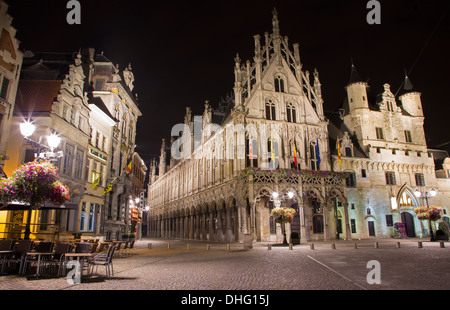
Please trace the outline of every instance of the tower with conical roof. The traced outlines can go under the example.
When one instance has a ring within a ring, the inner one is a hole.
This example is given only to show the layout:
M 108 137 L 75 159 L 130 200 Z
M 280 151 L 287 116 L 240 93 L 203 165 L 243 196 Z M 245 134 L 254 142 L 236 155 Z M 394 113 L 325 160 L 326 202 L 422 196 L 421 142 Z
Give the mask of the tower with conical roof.
M 352 112 L 359 109 L 369 109 L 367 97 L 367 90 L 368 84 L 361 79 L 352 61 L 351 73 L 349 81 L 346 87 L 347 96 L 348 100 L 348 113 Z
M 405 72 L 405 79 L 403 83 L 403 88 L 400 93 L 399 99 L 402 103 L 403 109 L 411 115 L 417 117 L 422 117 L 424 116 L 422 108 L 421 97 L 421 93 L 414 90 L 413 85 L 407 74 Z

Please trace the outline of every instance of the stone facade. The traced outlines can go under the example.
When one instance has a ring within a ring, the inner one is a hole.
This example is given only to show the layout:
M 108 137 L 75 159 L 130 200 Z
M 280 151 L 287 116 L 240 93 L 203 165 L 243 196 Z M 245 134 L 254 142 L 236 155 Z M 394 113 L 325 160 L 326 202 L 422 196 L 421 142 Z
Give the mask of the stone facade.
M 414 208 L 426 204 L 443 206 L 444 220 L 448 222 L 448 207 L 450 185 L 445 164 L 437 177 L 433 155 L 428 149 L 423 128 L 424 116 L 419 92 L 413 90 L 411 82 L 406 76 L 402 92 L 394 94 L 387 83 L 376 99 L 368 96 L 368 85 L 360 79 L 354 66 L 346 90 L 346 98 L 341 108 L 335 112 L 324 112 L 319 73 L 315 69 L 312 76 L 302 66 L 298 43 L 290 48 L 287 37 L 281 37 L 277 15 L 274 11 L 272 34 L 265 33 L 263 45 L 259 35 L 254 36 L 254 58 L 243 63 L 238 54 L 235 59 L 235 75 L 234 96 L 228 96 L 214 111 L 207 101 L 202 117 L 193 117 L 191 108 L 187 107 L 184 124 L 174 126 L 170 145 L 163 139 L 159 161 L 151 166 L 148 194 L 149 211 L 148 216 L 149 235 L 155 237 L 196 239 L 218 241 L 243 241 L 245 235 L 251 235 L 255 241 L 282 241 L 282 228 L 273 222 L 270 212 L 278 203 L 297 209 L 297 215 L 287 229 L 287 240 L 292 232 L 300 233 L 301 241 L 339 239 L 392 237 L 394 223 L 403 222 L 410 237 L 421 237 L 429 234 L 427 222 L 417 220 Z M 436 197 L 423 197 L 433 189 L 437 191 Z M 422 197 L 418 198 L 415 192 L 422 192 Z
M 207 101 L 202 118 L 193 117 L 191 109 L 187 108 L 181 136 L 176 131 L 169 153 L 166 143 L 163 138 L 159 163 L 152 166 L 148 194 L 148 202 L 150 209 L 148 216 L 150 235 L 157 237 L 169 237 L 225 241 L 243 240 L 244 235 L 251 235 L 256 241 L 275 241 L 282 237 L 279 225 L 274 225 L 269 212 L 277 202 L 296 209 L 298 215 L 287 229 L 288 240 L 292 231 L 298 232 L 303 240 L 326 239 L 334 237 L 336 228 L 335 211 L 339 203 L 346 219 L 348 214 L 347 195 L 343 175 L 331 171 L 328 136 L 328 122 L 324 116 L 319 73 L 315 69 L 312 78 L 309 71 L 304 71 L 300 58 L 299 45 L 294 43 L 292 51 L 288 43 L 288 38 L 280 35 L 278 16 L 273 12 L 273 33 L 264 35 L 265 41 L 263 46 L 259 35 L 254 36 L 255 49 L 254 60 L 242 63 L 238 54 L 235 59 L 235 75 L 234 98 L 214 112 Z M 345 219 L 343 223 L 346 238 L 350 238 L 349 221 Z
M 19 79 L 23 58 L 23 53 L 19 49 L 20 42 L 15 38 L 16 30 L 12 25 L 13 18 L 7 13 L 8 9 L 8 5 L 4 1 L 0 1 L 0 88 L 0 168 L 4 169 L 5 160 L 7 160 L 6 153 L 7 146 L 12 119 L 12 114 L 14 110 Z

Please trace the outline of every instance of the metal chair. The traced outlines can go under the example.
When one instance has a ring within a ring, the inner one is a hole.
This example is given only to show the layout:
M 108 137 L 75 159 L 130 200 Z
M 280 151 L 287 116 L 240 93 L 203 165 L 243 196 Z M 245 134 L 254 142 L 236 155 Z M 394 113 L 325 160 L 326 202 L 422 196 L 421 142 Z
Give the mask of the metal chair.
M 91 243 L 87 242 L 78 242 L 76 245 L 75 249 L 75 253 L 90 253 L 91 247 Z
M 36 249 L 36 253 L 51 253 L 53 252 L 54 242 L 41 242 L 37 245 Z M 35 255 L 31 254 L 27 255 L 25 252 L 25 256 L 21 273 L 24 274 L 27 269 L 28 263 L 36 263 L 39 261 L 38 260 Z M 42 263 L 45 265 L 47 259 L 53 255 L 53 254 L 45 256 L 42 256 L 40 263 Z
M 0 240 L 0 251 L 5 251 L 5 253 L 0 253 L 0 258 L 1 256 L 2 267 L 1 272 L 3 273 L 5 269 L 6 261 L 6 260 L 10 255 L 11 253 L 8 251 L 12 251 L 15 243 L 15 241 L 10 239 L 6 239 L 4 240 Z
M 61 271 L 63 270 L 65 273 L 65 255 L 66 253 L 70 253 L 72 251 L 73 245 L 70 243 L 59 242 L 61 243 L 57 243 L 55 247 L 55 251 L 53 255 L 47 262 L 51 265 L 58 265 L 58 276 L 62 275 Z
M 12 262 L 13 263 L 19 264 L 19 274 L 21 273 L 25 257 L 27 252 L 30 252 L 33 246 L 33 241 L 29 240 L 19 240 L 17 244 L 13 250 L 12 254 L 8 257 L 7 261 L 8 265 Z
M 113 269 L 113 259 L 114 253 L 117 247 L 118 246 L 113 246 L 111 247 L 110 247 L 106 256 L 101 254 L 94 257 L 89 263 L 89 265 L 93 267 L 92 268 L 90 272 L 91 274 L 94 270 L 94 266 L 96 268 L 96 272 L 97 272 L 98 266 L 105 266 L 106 270 L 106 276 L 111 279 L 111 275 L 114 276 Z

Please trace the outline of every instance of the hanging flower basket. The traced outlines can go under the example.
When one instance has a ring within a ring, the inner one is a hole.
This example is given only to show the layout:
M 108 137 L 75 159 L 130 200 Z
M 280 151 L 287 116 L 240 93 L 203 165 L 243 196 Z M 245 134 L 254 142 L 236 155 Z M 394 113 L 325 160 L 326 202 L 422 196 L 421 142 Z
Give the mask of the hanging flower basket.
M 281 223 L 279 224 L 287 223 L 291 223 L 296 213 L 295 209 L 291 208 L 276 208 L 271 211 L 271 215 L 276 223 Z
M 12 175 L 7 179 L 0 180 L 0 198 L 2 203 L 8 203 L 12 201 L 19 201 L 27 203 L 33 206 L 41 205 L 47 201 L 56 205 L 63 205 L 69 198 L 69 191 L 67 187 L 59 181 L 59 176 L 57 173 L 57 168 L 48 162 L 32 162 L 23 165 L 14 171 Z
M 441 214 L 442 208 L 438 206 L 432 206 L 428 207 L 422 206 L 424 207 L 418 207 L 414 209 L 415 212 L 419 220 L 427 220 L 436 221 L 440 219 L 441 218 Z

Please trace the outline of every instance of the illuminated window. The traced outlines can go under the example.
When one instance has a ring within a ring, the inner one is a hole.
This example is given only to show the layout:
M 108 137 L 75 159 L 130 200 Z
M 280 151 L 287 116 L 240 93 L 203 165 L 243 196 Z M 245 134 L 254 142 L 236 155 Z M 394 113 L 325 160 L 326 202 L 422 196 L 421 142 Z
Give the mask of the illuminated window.
M 280 77 L 282 76 L 277 75 L 274 80 L 275 84 L 275 91 L 278 92 L 284 92 L 284 80 Z
M 276 113 L 275 107 L 275 103 L 271 100 L 269 98 L 266 102 L 266 119 L 271 120 L 276 120 L 275 111 Z

